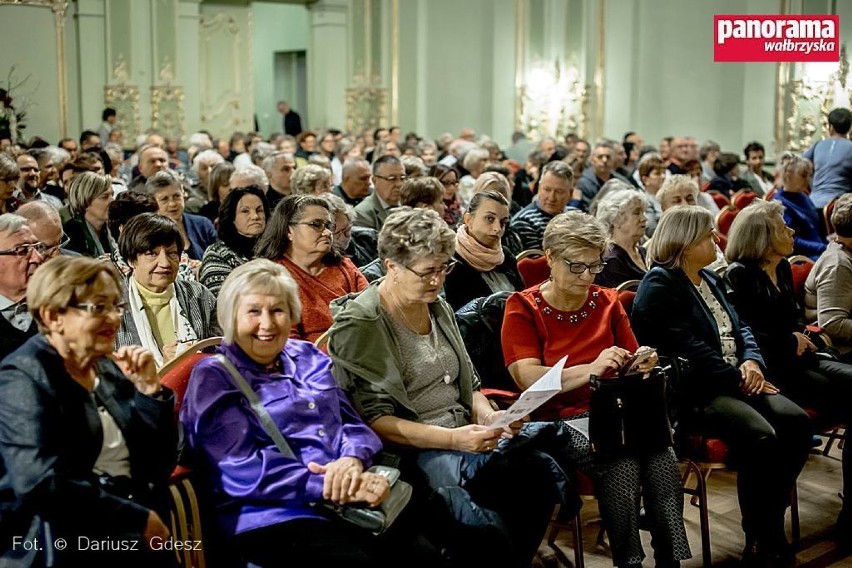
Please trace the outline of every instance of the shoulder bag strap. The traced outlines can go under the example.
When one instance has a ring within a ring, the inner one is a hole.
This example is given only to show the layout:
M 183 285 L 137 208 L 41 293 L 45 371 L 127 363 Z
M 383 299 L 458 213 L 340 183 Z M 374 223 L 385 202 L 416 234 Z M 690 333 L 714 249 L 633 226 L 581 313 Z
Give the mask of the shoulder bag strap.
M 249 402 L 252 408 L 259 419 L 263 428 L 276 445 L 282 455 L 298 461 L 295 455 L 266 409 L 256 394 L 227 357 L 221 354 L 215 354 L 216 358 L 232 376 L 235 382 Z

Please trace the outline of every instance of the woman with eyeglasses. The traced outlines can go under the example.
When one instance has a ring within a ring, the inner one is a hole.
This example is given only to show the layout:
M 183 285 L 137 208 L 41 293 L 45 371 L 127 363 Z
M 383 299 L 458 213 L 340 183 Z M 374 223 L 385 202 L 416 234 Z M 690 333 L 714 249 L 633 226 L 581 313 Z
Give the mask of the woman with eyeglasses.
M 561 500 L 569 515 L 576 505 L 576 494 L 566 482 L 560 463 L 566 434 L 560 425 L 514 423 L 505 427 L 492 427 L 504 414 L 494 410 L 479 389 L 479 380 L 467 353 L 450 306 L 438 295 L 446 276 L 454 266 L 455 235 L 434 210 L 399 207 L 388 216 L 379 235 L 379 254 L 388 274 L 359 294 L 351 294 L 332 303 L 335 322 L 330 330 L 328 347 L 337 381 L 349 391 L 357 410 L 384 442 L 386 450 L 400 457 L 400 467 L 423 499 L 418 505 L 423 527 L 438 546 L 446 549 L 453 566 L 490 565 L 512 567 L 529 566 L 541 541 L 555 503 Z M 511 439 L 518 433 L 516 446 Z
M 116 337 L 116 346 L 141 345 L 152 353 L 158 369 L 197 341 L 222 335 L 216 319 L 216 297 L 206 288 L 197 282 L 178 277 L 184 241 L 176 223 L 171 218 L 151 213 L 143 213 L 133 218 L 125 224 L 119 238 L 119 251 L 133 272 L 128 276 L 124 300 L 128 307 Z
M 681 428 L 688 432 L 720 438 L 730 446 L 738 466 L 738 495 L 746 541 L 743 560 L 751 565 L 787 566 L 793 557 L 785 535 L 784 518 L 796 480 L 804 465 L 810 448 L 812 428 L 807 414 L 778 390 L 764 375 L 767 366 L 752 332 L 728 302 L 719 277 L 705 268 L 716 259 L 715 246 L 718 239 L 710 212 L 698 206 L 678 206 L 664 213 L 656 230 L 649 254 L 655 264 L 640 284 L 633 306 L 632 319 L 638 338 L 657 348 L 663 356 L 688 358 L 690 371 L 676 384 Z
M 501 194 L 491 189 L 473 194 L 468 210 L 463 217 L 463 222 L 456 232 L 455 270 L 448 275 L 444 286 L 446 299 L 453 309 L 457 310 L 472 300 L 498 292 L 507 291 L 515 292 L 524 288 L 514 257 L 500 242 L 509 222 L 509 205 L 507 199 Z
M 364 266 L 369 264 L 377 259 L 377 231 L 371 228 L 354 226 L 356 215 L 353 206 L 348 204 L 336 194 L 326 192 L 319 195 L 320 198 L 326 201 L 335 223 L 335 231 L 333 241 L 333 246 L 341 255 L 350 258 L 355 266 L 361 271 Z
M 168 566 L 170 559 L 167 552 L 152 552 L 151 547 L 169 539 L 167 481 L 176 461 L 177 439 L 174 414 L 174 395 L 160 383 L 152 355 L 140 346 L 123 346 L 114 352 L 114 342 L 123 312 L 121 276 L 112 265 L 89 258 L 60 256 L 41 266 L 28 282 L 27 295 L 28 308 L 40 332 L 3 360 L 0 372 L 0 506 L 3 521 L 0 525 L 0 565 L 73 567 L 78 566 Z M 28 543 L 38 539 L 38 546 L 16 546 L 15 536 Z M 116 545 L 95 550 L 91 543 L 107 541 Z M 121 542 L 136 542 L 135 550 L 119 550 Z
M 300 194 L 284 197 L 269 218 L 268 226 L 256 245 L 255 256 L 272 260 L 284 266 L 298 283 L 300 299 L 303 307 L 301 322 L 293 326 L 291 337 L 313 342 L 332 326 L 332 318 L 329 306 L 331 301 L 347 294 L 359 292 L 367 287 L 368 283 L 349 258 L 343 257 L 333 246 L 334 234 L 337 228 L 332 218 L 329 205 L 325 200 L 315 195 Z
M 461 201 L 458 195 L 459 183 L 459 172 L 453 167 L 447 166 L 439 163 L 431 167 L 427 175 L 436 178 L 440 181 L 444 189 L 443 197 L 444 207 L 445 207 L 443 217 L 445 221 L 451 228 L 455 229 L 461 221 L 462 217 L 462 210 Z
M 587 424 L 591 392 L 590 377 L 606 378 L 615 375 L 629 358 L 641 349 L 633 333 L 628 317 L 615 291 L 594 285 L 595 276 L 603 271 L 610 242 L 604 224 L 587 214 L 575 210 L 552 218 L 544 233 L 543 244 L 551 275 L 547 281 L 512 295 L 507 301 L 502 330 L 502 342 L 505 362 L 516 383 L 523 389 L 528 388 L 566 354 L 568 359 L 562 374 L 562 391 L 532 415 L 540 420 L 559 420 L 579 425 L 571 430 L 571 453 L 576 466 L 594 480 L 603 525 L 609 535 L 614 565 L 620 567 L 641 567 L 644 553 L 639 533 L 639 502 L 643 498 L 652 537 L 656 567 L 673 567 L 691 556 L 682 516 L 683 497 L 676 456 L 671 446 L 634 456 L 608 459 L 592 455 Z M 648 372 L 657 364 L 656 354 L 652 352 L 636 372 Z

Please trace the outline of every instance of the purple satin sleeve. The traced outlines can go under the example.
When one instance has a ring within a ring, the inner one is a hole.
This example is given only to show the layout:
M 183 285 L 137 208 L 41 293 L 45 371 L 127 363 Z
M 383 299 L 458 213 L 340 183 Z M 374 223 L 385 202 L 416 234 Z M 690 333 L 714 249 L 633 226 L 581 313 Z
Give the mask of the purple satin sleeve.
M 181 421 L 185 429 L 187 444 L 205 457 L 216 473 L 211 480 L 221 492 L 239 501 L 246 500 L 255 505 L 264 502 L 282 507 L 299 507 L 322 498 L 323 476 L 310 473 L 306 464 L 313 462 L 323 465 L 340 457 L 349 456 L 362 459 L 366 464 L 382 447 L 375 433 L 363 423 L 331 375 L 329 358 L 308 343 L 290 339 L 284 349 L 284 374 L 271 375 L 258 368 L 236 346 L 224 346 L 219 350 L 229 357 L 256 393 L 279 428 L 298 459 L 284 457 L 265 432 L 251 407 L 226 370 L 213 358 L 207 358 L 196 365 L 191 376 L 181 412 Z

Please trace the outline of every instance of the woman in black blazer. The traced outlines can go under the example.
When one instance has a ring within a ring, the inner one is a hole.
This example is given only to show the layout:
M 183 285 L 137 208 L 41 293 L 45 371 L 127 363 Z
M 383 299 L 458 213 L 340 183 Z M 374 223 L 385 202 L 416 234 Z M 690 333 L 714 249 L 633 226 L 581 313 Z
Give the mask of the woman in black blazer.
M 640 284 L 633 307 L 632 324 L 639 342 L 655 347 L 662 356 L 683 357 L 689 360 L 691 371 L 679 387 L 680 402 L 686 415 L 704 433 L 722 438 L 731 447 L 738 464 L 738 494 L 746 540 L 743 560 L 776 566 L 785 565 L 792 558 L 784 531 L 784 515 L 793 486 L 807 458 L 811 437 L 810 420 L 805 412 L 785 397 L 764 377 L 765 363 L 751 330 L 740 322 L 737 314 L 727 302 L 716 275 L 703 269 L 715 260 L 716 235 L 711 214 L 697 205 L 672 208 L 662 217 L 649 252 L 655 264 Z
M 473 194 L 468 210 L 463 217 L 463 222 L 459 227 L 456 238 L 455 269 L 447 275 L 444 287 L 446 300 L 456 311 L 473 299 L 504 291 L 518 291 L 524 288 L 515 259 L 511 252 L 500 243 L 509 221 L 509 203 L 505 196 L 492 189 Z
M 161 386 L 151 354 L 138 347 L 123 347 L 113 354 L 113 344 L 122 313 L 120 277 L 111 264 L 83 257 L 57 257 L 39 268 L 29 282 L 27 293 L 29 309 L 41 332 L 3 360 L 0 370 L 0 565 L 43 566 L 52 555 L 54 567 L 170 566 L 170 554 L 150 551 L 167 538 L 167 479 L 176 462 L 176 428 L 173 393 Z M 39 547 L 25 547 L 13 538 L 39 539 Z M 67 547 L 53 546 L 59 537 L 66 541 Z
M 827 418 L 848 424 L 852 421 L 852 365 L 817 357 L 816 347 L 804 333 L 805 327 L 800 318 L 801 310 L 796 298 L 790 264 L 785 257 L 794 250 L 794 230 L 785 225 L 781 202 L 757 200 L 736 217 L 730 231 L 726 255 L 730 264 L 725 274 L 728 297 L 743 320 L 752 330 L 766 363 L 767 374 L 778 387 L 797 403 L 818 409 Z M 837 525 L 837 537 L 847 542 L 852 541 L 852 507 L 845 501 Z M 843 445 L 843 478 L 844 494 L 852 489 L 852 445 Z

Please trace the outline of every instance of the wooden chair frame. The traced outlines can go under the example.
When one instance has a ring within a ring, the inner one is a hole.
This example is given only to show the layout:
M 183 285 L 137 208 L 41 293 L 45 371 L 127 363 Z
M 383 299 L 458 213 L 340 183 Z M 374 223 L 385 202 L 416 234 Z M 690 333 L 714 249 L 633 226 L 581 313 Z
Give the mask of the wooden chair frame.
M 176 366 L 190 355 L 196 353 L 201 352 L 207 348 L 220 345 L 224 337 L 213 337 L 201 340 L 192 345 L 182 353 L 161 367 L 158 371 L 158 375 L 161 377 L 165 376 L 167 372 Z

